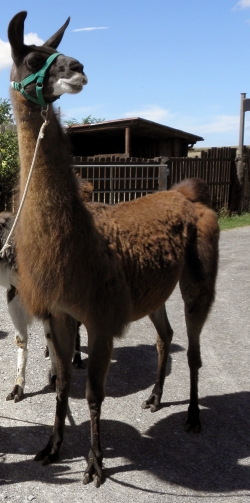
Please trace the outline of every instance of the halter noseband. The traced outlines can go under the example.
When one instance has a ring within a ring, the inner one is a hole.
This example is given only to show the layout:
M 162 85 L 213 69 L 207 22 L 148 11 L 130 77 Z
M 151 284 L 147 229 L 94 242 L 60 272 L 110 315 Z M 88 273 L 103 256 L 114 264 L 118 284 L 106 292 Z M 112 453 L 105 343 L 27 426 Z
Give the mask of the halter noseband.
M 43 83 L 46 73 L 46 72 L 52 63 L 58 56 L 63 53 L 54 53 L 47 59 L 45 63 L 39 71 L 27 77 L 20 83 L 13 81 L 11 83 L 11 87 L 21 92 L 25 98 L 29 100 L 42 107 L 46 107 L 47 105 L 44 99 L 43 94 Z M 27 93 L 26 93 L 24 88 L 33 81 L 36 81 L 36 94 L 37 98 L 33 97 Z

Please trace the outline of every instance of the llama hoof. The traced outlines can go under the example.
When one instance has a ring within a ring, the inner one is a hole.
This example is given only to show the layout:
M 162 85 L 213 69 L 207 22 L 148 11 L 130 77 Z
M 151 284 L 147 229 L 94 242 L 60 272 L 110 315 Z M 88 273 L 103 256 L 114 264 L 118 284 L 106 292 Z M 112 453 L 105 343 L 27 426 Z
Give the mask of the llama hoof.
M 193 430 L 194 433 L 199 433 L 201 430 L 201 425 L 199 417 L 199 409 L 197 406 L 193 411 L 191 407 L 189 407 L 188 412 L 188 417 L 186 423 L 185 428 L 184 428 L 186 432 Z
M 91 449 L 90 454 L 89 453 L 88 465 L 84 473 L 83 480 L 83 484 L 86 485 L 90 482 L 93 481 L 94 484 L 96 488 L 100 487 L 101 483 L 103 482 L 102 461 L 102 455 L 101 455 L 99 460 L 98 458 Z
M 184 429 L 186 432 L 190 432 L 191 430 L 195 433 L 200 433 L 201 429 L 201 425 L 200 420 L 198 423 L 194 425 L 187 422 L 184 428 Z
M 36 461 L 42 461 L 42 465 L 45 466 L 54 462 L 57 461 L 58 457 L 58 455 L 56 454 L 45 455 L 43 451 L 39 451 L 41 452 L 38 452 L 34 459 Z
M 152 394 L 149 398 L 149 399 L 143 402 L 141 407 L 144 409 L 150 408 L 150 409 L 152 413 L 155 412 L 160 409 L 161 406 L 160 402 L 160 398 L 158 395 Z
M 34 459 L 36 461 L 42 461 L 42 465 L 47 465 L 57 461 L 58 457 L 58 449 L 53 449 L 52 445 L 49 443 L 45 448 L 37 453 Z M 52 450 L 56 451 L 52 453 L 51 452 Z
M 23 389 L 21 386 L 17 385 L 15 385 L 12 391 L 12 392 L 9 393 L 6 398 L 6 401 L 13 400 L 15 404 L 16 403 L 22 400 L 24 395 Z
M 86 485 L 92 481 L 93 479 L 94 486 L 97 488 L 99 488 L 101 484 L 101 482 L 100 478 L 96 475 L 94 475 L 91 477 L 89 473 L 85 473 L 84 476 L 83 480 L 83 484 Z

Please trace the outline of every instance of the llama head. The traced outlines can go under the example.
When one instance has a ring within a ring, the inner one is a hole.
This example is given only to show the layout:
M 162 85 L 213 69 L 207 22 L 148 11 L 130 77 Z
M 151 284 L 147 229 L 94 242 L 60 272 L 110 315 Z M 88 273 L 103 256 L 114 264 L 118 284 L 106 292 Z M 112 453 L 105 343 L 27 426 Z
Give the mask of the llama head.
M 22 11 L 15 15 L 9 23 L 8 32 L 8 36 L 11 47 L 13 65 L 11 75 L 12 86 L 20 91 L 26 97 L 32 101 L 37 102 L 38 90 L 42 96 L 46 104 L 52 102 L 58 98 L 64 93 L 76 94 L 82 90 L 83 85 L 87 84 L 87 78 L 83 71 L 83 66 L 80 62 L 73 58 L 64 56 L 56 50 L 60 42 L 69 23 L 70 19 L 69 17 L 64 25 L 51 37 L 41 46 L 29 45 L 24 45 L 24 22 L 28 12 Z M 30 76 L 35 77 L 37 73 L 42 74 L 44 69 L 44 76 L 39 80 L 37 77 L 33 80 L 29 80 Z

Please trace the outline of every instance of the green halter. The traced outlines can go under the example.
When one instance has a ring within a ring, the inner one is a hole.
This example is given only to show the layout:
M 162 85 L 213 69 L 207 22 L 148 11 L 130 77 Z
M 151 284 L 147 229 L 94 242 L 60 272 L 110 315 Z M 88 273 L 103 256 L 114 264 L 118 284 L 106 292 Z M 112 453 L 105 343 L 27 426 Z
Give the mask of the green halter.
M 43 96 L 43 83 L 47 69 L 49 68 L 52 63 L 61 53 L 54 53 L 47 59 L 45 63 L 39 71 L 27 77 L 20 83 L 13 81 L 11 83 L 11 87 L 21 92 L 25 98 L 43 107 L 47 106 Z M 33 81 L 36 81 L 36 94 L 37 98 L 33 97 L 25 92 L 24 88 Z

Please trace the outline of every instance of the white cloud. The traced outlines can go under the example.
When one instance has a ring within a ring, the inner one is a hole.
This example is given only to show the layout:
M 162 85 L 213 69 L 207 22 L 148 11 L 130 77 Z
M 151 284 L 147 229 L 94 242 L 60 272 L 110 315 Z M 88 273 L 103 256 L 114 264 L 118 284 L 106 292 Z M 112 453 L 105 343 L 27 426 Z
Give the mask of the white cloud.
M 235 6 L 234 6 L 233 10 L 237 10 L 239 9 L 244 10 L 242 9 L 250 8 L 250 0 L 239 0 Z
M 108 29 L 108 27 L 104 27 L 100 26 L 102 27 L 90 27 L 82 28 L 74 29 L 73 32 L 89 31 L 99 30 L 103 30 Z
M 36 33 L 29 33 L 26 35 L 24 35 L 24 43 L 28 45 L 30 45 L 34 44 L 40 46 L 38 45 L 43 45 L 44 41 L 40 38 L 38 36 Z
M 204 118 L 203 121 L 196 117 L 187 116 L 181 117 L 180 116 L 176 117 L 174 121 L 171 121 L 171 124 L 167 124 L 171 127 L 185 131 L 194 134 L 201 136 L 205 136 L 208 134 L 214 133 L 216 134 L 233 132 L 238 131 L 239 127 L 239 116 L 225 115 L 213 115 L 208 118 Z
M 10 46 L 9 42 L 4 42 L 4 41 L 0 39 L 0 71 L 7 68 L 11 66 L 12 62 Z M 41 45 L 45 42 L 41 39 L 40 39 L 36 33 L 30 33 L 24 36 L 24 40 L 25 44 L 29 45 L 33 44 L 37 45 Z
M 11 66 L 12 62 L 11 55 L 10 46 L 8 42 L 4 42 L 4 41 L 0 39 L 0 70 L 2 70 L 10 66 Z
M 144 109 L 135 110 L 125 113 L 125 117 L 139 117 L 156 122 L 160 122 L 165 121 L 175 116 L 172 114 L 168 110 L 158 106 L 152 105 L 150 106 L 149 106 Z
M 173 128 L 202 136 L 212 133 L 226 133 L 232 131 L 237 131 L 239 127 L 239 115 L 225 115 L 213 114 L 206 118 L 202 119 L 192 116 L 182 116 L 175 114 L 164 108 L 152 105 L 140 110 L 136 110 L 126 113 L 124 117 L 139 117 L 161 123 Z
M 216 116 L 210 121 L 204 124 L 197 124 L 197 130 L 201 135 L 209 133 L 219 133 L 233 131 L 238 128 L 239 128 L 239 116 L 221 115 L 217 115 L 219 116 Z
M 83 120 L 81 119 L 90 115 L 97 117 L 101 116 L 101 112 L 98 110 L 102 108 L 101 104 L 100 106 L 96 105 L 98 106 L 80 107 L 75 108 L 63 109 L 61 111 L 61 116 L 63 120 L 69 120 L 73 118 L 74 118 L 78 121 L 79 121 Z

